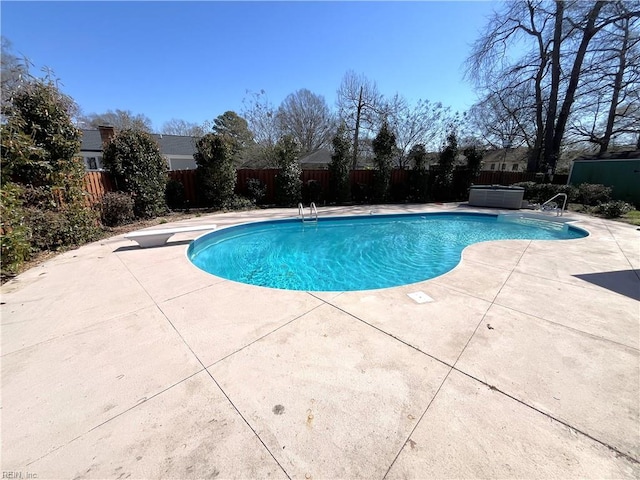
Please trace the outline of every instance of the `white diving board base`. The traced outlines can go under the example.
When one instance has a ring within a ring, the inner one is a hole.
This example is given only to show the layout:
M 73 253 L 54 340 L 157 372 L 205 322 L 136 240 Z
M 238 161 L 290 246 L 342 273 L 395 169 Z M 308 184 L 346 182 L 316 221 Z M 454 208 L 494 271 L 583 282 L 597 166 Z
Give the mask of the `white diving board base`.
M 179 233 L 184 233 L 200 231 L 212 230 L 216 229 L 217 225 L 204 225 L 200 226 L 190 226 L 151 230 L 142 230 L 129 233 L 123 236 L 128 239 L 137 242 L 141 248 L 160 246 L 164 245 L 172 235 Z

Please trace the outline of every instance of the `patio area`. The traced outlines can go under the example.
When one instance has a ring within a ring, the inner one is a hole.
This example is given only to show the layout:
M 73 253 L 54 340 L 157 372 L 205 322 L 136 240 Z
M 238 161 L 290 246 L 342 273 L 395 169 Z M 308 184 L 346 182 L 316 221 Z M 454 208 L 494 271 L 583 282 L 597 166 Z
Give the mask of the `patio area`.
M 1 322 L 2 470 L 26 478 L 280 478 L 303 479 L 550 478 L 640 478 L 640 230 L 631 225 L 570 213 L 566 214 L 591 236 L 574 241 L 501 241 L 468 246 L 459 265 L 445 275 L 416 284 L 386 289 L 349 292 L 308 292 L 276 290 L 236 283 L 201 272 L 185 256 L 186 246 L 202 232 L 175 234 L 165 247 L 143 249 L 120 235 L 61 254 L 2 286 Z M 276 209 L 208 215 L 162 226 L 232 225 L 249 221 L 295 217 L 298 209 Z M 457 210 L 499 212 L 448 204 L 319 208 L 319 216 L 330 215 Z M 406 294 L 421 290 L 435 301 L 419 305 Z

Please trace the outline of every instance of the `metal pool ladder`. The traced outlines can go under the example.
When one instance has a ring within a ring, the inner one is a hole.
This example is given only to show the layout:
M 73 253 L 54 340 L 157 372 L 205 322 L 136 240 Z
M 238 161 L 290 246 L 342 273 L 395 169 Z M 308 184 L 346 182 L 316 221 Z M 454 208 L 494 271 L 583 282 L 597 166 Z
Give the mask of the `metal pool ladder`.
M 540 211 L 555 211 L 557 216 L 562 216 L 566 206 L 567 200 L 567 194 L 563 193 L 559 193 L 554 196 L 545 202 L 540 206 Z M 558 204 L 554 200 L 559 197 L 563 197 L 564 199 L 563 204 L 561 209 L 558 208 Z
M 305 218 L 304 212 L 304 208 L 302 203 L 298 203 L 298 214 L 301 219 L 303 223 L 306 222 L 317 222 L 318 218 L 318 214 L 316 206 L 314 202 L 311 202 L 309 209 L 309 217 Z

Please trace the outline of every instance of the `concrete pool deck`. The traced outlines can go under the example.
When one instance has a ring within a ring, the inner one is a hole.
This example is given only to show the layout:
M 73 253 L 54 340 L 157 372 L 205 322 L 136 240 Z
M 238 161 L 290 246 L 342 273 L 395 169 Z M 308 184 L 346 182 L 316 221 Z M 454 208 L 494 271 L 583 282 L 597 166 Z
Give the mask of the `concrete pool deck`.
M 301 292 L 276 290 L 235 283 L 199 271 L 185 257 L 186 246 L 198 233 L 175 235 L 165 247 L 144 249 L 118 235 L 62 254 L 1 286 L 2 477 L 44 478 L 293 478 L 298 479 L 497 478 L 640 478 L 640 231 L 630 225 L 569 213 L 568 217 L 592 234 L 587 238 L 568 241 L 502 241 L 468 246 L 458 267 L 438 278 L 402 287 L 356 292 Z M 164 226 L 216 224 L 220 227 L 249 221 L 297 216 L 296 208 L 207 215 Z M 448 204 L 320 208 L 321 215 L 456 210 L 497 212 Z M 419 305 L 406 294 L 422 290 L 435 301 Z

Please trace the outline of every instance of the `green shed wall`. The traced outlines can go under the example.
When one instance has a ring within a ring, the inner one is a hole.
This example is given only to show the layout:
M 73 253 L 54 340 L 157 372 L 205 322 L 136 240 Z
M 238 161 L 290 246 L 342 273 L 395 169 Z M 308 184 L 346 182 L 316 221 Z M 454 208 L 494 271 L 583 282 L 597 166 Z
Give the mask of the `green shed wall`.
M 571 170 L 568 183 L 572 185 L 578 185 L 582 183 L 586 183 L 601 184 L 612 187 L 612 198 L 618 200 L 622 200 L 636 204 L 636 206 L 640 206 L 640 159 L 625 159 L 623 160 L 575 160 Z

